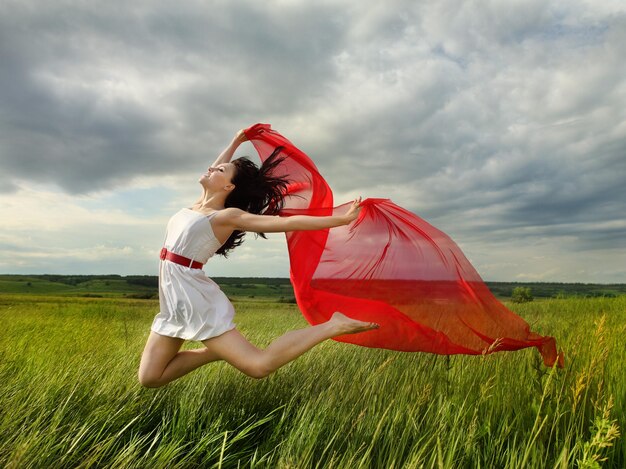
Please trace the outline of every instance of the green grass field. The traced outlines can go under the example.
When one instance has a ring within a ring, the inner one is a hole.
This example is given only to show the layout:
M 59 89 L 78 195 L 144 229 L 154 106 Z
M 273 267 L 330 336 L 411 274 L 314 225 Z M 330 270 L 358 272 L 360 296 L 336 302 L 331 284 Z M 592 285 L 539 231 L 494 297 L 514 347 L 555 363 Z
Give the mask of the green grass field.
M 158 301 L 117 298 L 86 298 L 15 293 L 0 294 L 0 468 L 102 467 L 173 468 L 195 467 L 342 468 L 485 467 L 626 467 L 626 445 L 621 434 L 626 424 L 626 345 L 626 298 L 554 299 L 507 305 L 527 320 L 535 331 L 555 336 L 566 355 L 565 369 L 544 368 L 535 349 L 478 357 L 392 352 L 327 341 L 264 380 L 252 380 L 223 363 L 210 364 L 159 390 L 142 388 L 135 379 L 138 363 Z M 237 327 L 253 342 L 262 347 L 287 330 L 307 326 L 294 304 L 247 300 L 235 302 Z

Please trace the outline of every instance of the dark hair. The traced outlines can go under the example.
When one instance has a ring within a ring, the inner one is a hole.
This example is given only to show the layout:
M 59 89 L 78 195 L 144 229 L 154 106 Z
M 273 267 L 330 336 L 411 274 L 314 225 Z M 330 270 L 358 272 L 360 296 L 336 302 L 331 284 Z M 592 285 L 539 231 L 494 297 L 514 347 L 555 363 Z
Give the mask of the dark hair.
M 264 161 L 260 168 L 247 158 L 243 157 L 233 160 L 232 163 L 235 167 L 235 174 L 231 180 L 235 187 L 227 197 L 224 204 L 225 208 L 236 207 L 253 214 L 275 215 L 282 209 L 289 181 L 283 176 L 277 176 L 273 174 L 274 170 L 285 160 L 287 156 L 279 156 L 284 147 L 280 146 Z M 235 230 L 228 239 L 216 252 L 226 257 L 231 250 L 243 243 L 245 232 Z M 261 237 L 266 238 L 265 233 L 256 233 Z

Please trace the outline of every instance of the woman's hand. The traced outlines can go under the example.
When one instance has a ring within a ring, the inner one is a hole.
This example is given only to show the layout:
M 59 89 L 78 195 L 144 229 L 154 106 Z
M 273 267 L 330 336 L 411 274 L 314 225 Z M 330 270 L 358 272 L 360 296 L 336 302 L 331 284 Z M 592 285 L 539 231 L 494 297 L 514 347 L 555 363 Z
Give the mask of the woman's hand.
M 346 220 L 346 224 L 349 224 L 357 218 L 360 212 L 361 208 L 360 204 L 362 199 L 360 196 L 357 200 L 356 198 L 348 211 L 345 215 Z
M 211 166 L 216 167 L 220 164 L 226 163 L 230 162 L 239 145 L 244 142 L 248 140 L 244 132 L 244 129 L 240 129 L 233 138 L 229 145 L 224 149 Z
M 244 132 L 244 129 L 240 129 L 235 136 L 234 140 L 239 143 L 242 143 L 248 140 Z

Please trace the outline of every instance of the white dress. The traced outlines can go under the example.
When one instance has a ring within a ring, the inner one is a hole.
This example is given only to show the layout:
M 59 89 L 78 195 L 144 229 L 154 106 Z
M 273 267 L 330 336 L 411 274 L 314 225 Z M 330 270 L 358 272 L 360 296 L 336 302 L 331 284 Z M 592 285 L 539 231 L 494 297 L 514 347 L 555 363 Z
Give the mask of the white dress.
M 202 269 L 194 269 L 165 260 L 161 260 L 159 272 L 159 293 L 160 311 L 154 319 L 151 330 L 161 335 L 191 340 L 204 340 L 218 336 L 234 328 L 234 309 L 229 300 L 214 281 L 207 277 Z M 191 209 L 185 208 L 175 214 L 168 222 L 164 246 L 167 250 L 204 264 L 222 245 L 215 236 L 210 221 L 215 212 L 207 216 Z

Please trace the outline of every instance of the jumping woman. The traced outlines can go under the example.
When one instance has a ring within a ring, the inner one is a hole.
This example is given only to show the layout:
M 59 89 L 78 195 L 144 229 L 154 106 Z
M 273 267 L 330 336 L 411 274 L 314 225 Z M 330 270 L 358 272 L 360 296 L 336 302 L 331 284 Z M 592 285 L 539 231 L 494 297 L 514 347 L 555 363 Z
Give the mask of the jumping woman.
M 159 290 L 160 312 L 155 316 L 141 360 L 138 373 L 139 382 L 145 387 L 160 387 L 210 362 L 224 360 L 250 377 L 263 378 L 327 339 L 341 335 L 362 332 L 377 328 L 378 324 L 354 320 L 336 311 L 327 322 L 303 329 L 288 332 L 274 341 L 263 351 L 246 340 L 233 323 L 234 308 L 219 286 L 204 274 L 202 267 L 215 253 L 224 255 L 242 243 L 245 232 L 267 233 L 325 229 L 349 224 L 357 218 L 360 210 L 360 199 L 355 200 L 346 215 L 321 217 L 300 215 L 285 217 L 275 216 L 282 207 L 287 179 L 271 175 L 273 169 L 282 161 L 279 148 L 259 168 L 245 157 L 231 161 L 238 146 L 247 139 L 243 131 L 238 132 L 230 144 L 199 179 L 203 193 L 199 200 L 189 208 L 183 208 L 170 219 L 167 227 L 165 243 L 160 255 Z M 205 347 L 199 349 L 179 351 L 185 340 L 201 341 Z

